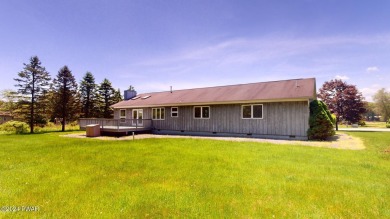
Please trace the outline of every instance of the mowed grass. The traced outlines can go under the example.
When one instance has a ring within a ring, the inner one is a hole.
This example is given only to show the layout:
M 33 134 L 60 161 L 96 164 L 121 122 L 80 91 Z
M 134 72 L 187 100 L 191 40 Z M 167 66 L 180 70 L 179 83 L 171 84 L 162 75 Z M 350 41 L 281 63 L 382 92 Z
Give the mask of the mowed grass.
M 390 218 L 390 133 L 350 133 L 363 139 L 366 145 L 367 150 L 355 151 L 287 145 L 275 145 L 267 143 L 239 142 L 193 139 L 148 139 L 132 141 L 105 141 L 90 139 L 78 139 L 59 137 L 59 133 L 48 133 L 29 135 L 0 135 L 0 206 L 39 206 L 39 212 L 0 212 L 0 217 L 87 218 L 93 217 L 114 218 L 159 218 L 164 217 L 183 218 L 258 218 L 262 217 L 325 218 Z
M 386 122 L 372 121 L 366 121 L 364 126 L 359 126 L 359 128 L 386 128 Z M 339 124 L 339 128 L 351 128 L 351 125 L 347 125 L 349 126 L 343 124 Z
M 374 122 L 366 121 L 366 125 L 363 127 L 374 128 L 386 128 L 386 122 Z

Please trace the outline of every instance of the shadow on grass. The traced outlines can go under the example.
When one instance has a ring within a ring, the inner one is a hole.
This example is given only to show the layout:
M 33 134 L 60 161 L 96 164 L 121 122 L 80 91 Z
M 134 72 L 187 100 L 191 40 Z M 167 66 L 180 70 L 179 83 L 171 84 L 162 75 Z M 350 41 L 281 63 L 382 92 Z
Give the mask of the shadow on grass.
M 340 139 L 340 135 L 336 134 L 333 136 L 329 137 L 324 141 L 327 142 L 336 142 Z
M 40 134 L 55 133 L 63 133 L 74 132 L 78 132 L 83 130 L 64 130 L 66 131 L 58 130 L 45 130 L 41 131 L 38 131 L 31 134 Z M 27 133 L 30 134 L 32 133 Z
M 83 130 L 64 130 L 66 131 L 58 130 L 41 130 L 43 131 L 39 131 L 32 133 L 23 133 L 7 132 L 0 132 L 0 135 L 35 135 L 51 133 L 64 133 L 75 132 L 79 132 Z

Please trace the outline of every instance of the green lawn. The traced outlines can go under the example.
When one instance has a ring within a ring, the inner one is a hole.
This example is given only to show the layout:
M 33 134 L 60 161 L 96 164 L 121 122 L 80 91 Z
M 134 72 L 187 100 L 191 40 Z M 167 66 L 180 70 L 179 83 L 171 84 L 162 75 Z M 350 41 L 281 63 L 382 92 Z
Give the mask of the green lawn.
M 29 135 L 0 135 L 0 206 L 39 206 L 39 212 L 0 212 L 0 217 L 8 218 L 19 217 L 74 218 L 102 217 L 107 218 L 149 217 L 154 218 L 168 217 L 223 218 L 283 217 L 303 218 L 390 218 L 390 133 L 350 133 L 364 139 L 367 149 L 360 151 L 353 151 L 302 146 L 276 145 L 267 143 L 233 142 L 193 139 L 150 139 L 131 141 L 105 141 L 90 139 L 78 139 L 59 137 L 60 132 Z
M 364 126 L 359 126 L 359 128 L 386 128 L 386 122 L 368 121 L 365 122 L 366 125 Z M 339 124 L 339 128 L 347 128 L 347 126 L 343 124 Z M 349 128 L 351 128 L 351 125 L 348 125 Z
M 363 127 L 374 128 L 386 128 L 386 122 L 372 122 L 366 121 L 366 125 Z

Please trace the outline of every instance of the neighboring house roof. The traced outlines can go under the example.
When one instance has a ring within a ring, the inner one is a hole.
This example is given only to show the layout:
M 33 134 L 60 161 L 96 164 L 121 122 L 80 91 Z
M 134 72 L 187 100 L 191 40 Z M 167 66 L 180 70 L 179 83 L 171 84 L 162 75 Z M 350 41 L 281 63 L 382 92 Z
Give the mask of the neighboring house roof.
M 10 113 L 6 112 L 1 112 L 0 110 L 0 116 L 7 116 L 12 117 L 12 115 Z
M 262 102 L 285 101 L 316 99 L 316 91 L 315 78 L 308 78 L 306 79 L 296 79 L 277 81 L 232 85 L 179 90 L 160 92 L 138 94 L 136 98 L 122 101 L 111 106 L 114 108 L 129 108 L 140 107 L 163 106 L 197 105 L 208 104 L 218 104 L 241 103 Z

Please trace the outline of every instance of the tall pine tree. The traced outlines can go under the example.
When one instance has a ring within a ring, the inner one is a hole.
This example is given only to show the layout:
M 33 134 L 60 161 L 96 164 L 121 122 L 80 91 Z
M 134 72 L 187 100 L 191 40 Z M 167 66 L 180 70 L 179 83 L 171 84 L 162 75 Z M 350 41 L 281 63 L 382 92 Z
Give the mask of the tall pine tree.
M 49 87 L 49 83 L 51 79 L 49 74 L 46 70 L 42 65 L 41 62 L 37 56 L 30 57 L 30 64 L 25 64 L 24 62 L 24 67 L 22 71 L 18 73 L 18 78 L 13 79 L 18 83 L 14 86 L 18 87 L 18 92 L 25 101 L 27 107 L 29 111 L 27 114 L 26 120 L 28 120 L 30 127 L 30 133 L 34 133 L 34 124 L 37 118 L 41 118 L 43 116 L 36 110 L 38 107 L 37 102 L 43 94 L 47 91 Z
M 80 83 L 80 95 L 82 107 L 81 110 L 82 115 L 81 116 L 85 118 L 96 117 L 98 116 L 98 103 L 97 86 L 95 83 L 95 79 L 92 73 L 91 72 L 87 72 Z
M 56 77 L 53 81 L 54 103 L 55 101 L 54 110 L 54 116 L 60 118 L 62 126 L 62 131 L 65 131 L 66 122 L 76 120 L 78 117 L 80 107 L 78 90 L 77 89 L 77 84 L 75 79 L 73 75 L 67 66 L 60 69 Z
M 114 104 L 119 102 L 123 100 L 121 92 L 119 88 L 115 91 L 113 98 L 113 102 Z
M 99 86 L 98 91 L 100 99 L 100 108 L 101 106 L 100 112 L 100 116 L 104 118 L 112 118 L 113 116 L 113 110 L 109 107 L 115 103 L 114 100 L 115 90 L 112 86 L 111 82 L 107 79 L 105 78 L 101 84 Z

